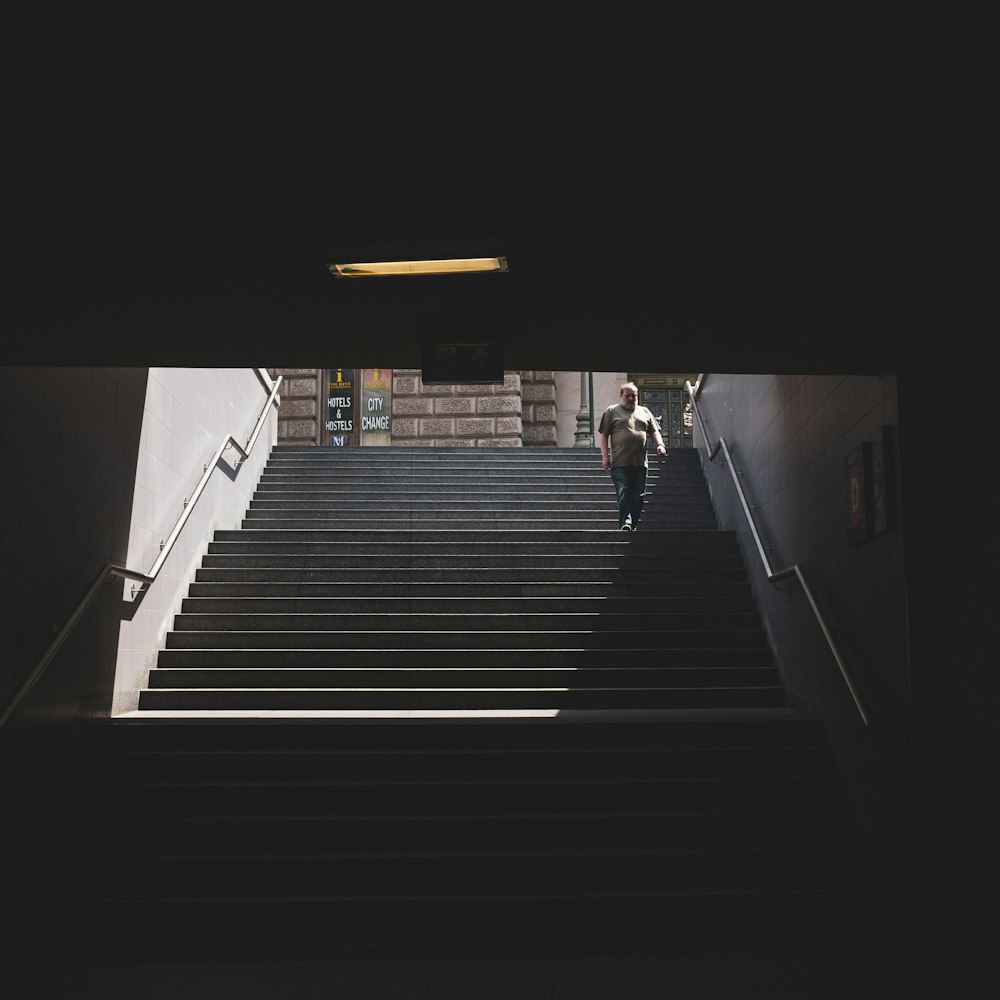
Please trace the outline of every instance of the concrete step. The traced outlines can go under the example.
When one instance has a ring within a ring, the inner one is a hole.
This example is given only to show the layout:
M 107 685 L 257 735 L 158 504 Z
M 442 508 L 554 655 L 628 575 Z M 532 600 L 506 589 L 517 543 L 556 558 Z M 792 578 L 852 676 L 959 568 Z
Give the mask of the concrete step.
M 784 704 L 784 691 L 780 686 L 722 687 L 624 687 L 616 685 L 604 688 L 486 687 L 473 686 L 422 688 L 288 688 L 241 688 L 230 686 L 214 688 L 147 688 L 139 692 L 139 709 L 201 711 L 231 710 L 256 711 L 359 711 L 363 712 L 492 711 L 530 710 L 535 711 L 631 709 L 673 709 L 727 707 L 776 707 Z
M 450 468 L 440 467 L 426 472 L 387 466 L 381 469 L 367 467 L 356 479 L 349 470 L 326 469 L 309 467 L 300 469 L 274 470 L 267 467 L 261 473 L 260 484 L 308 484 L 356 482 L 362 485 L 373 483 L 386 483 L 439 485 L 450 491 L 459 491 L 467 484 L 479 489 L 494 481 L 536 489 L 580 484 L 599 485 L 613 492 L 613 485 L 609 474 L 599 468 L 592 470 L 567 470 L 512 468 Z M 655 488 L 658 477 L 647 475 L 647 485 Z M 692 473 L 687 482 L 698 483 L 697 474 Z
M 574 690 L 697 687 L 776 686 L 779 681 L 776 667 L 637 667 L 616 665 L 609 667 L 576 668 L 526 667 L 489 668 L 485 667 L 433 668 L 290 667 L 254 668 L 201 667 L 192 669 L 174 669 L 159 667 L 149 675 L 150 689 L 256 688 L 337 689 L 361 688 L 432 689 L 463 687 L 502 688 L 570 688 Z
M 454 760 L 481 753 L 504 752 L 519 758 L 526 753 L 605 752 L 675 749 L 814 747 L 828 743 L 823 723 L 789 708 L 780 709 L 674 713 L 665 715 L 620 714 L 606 718 L 566 716 L 542 720 L 507 718 L 484 720 L 341 720 L 335 726 L 324 720 L 238 719 L 227 724 L 212 720 L 172 718 L 165 721 L 134 716 L 95 719 L 74 727 L 67 749 L 68 760 L 92 754 L 150 753 L 183 754 L 224 752 L 262 755 L 310 752 L 339 752 L 356 761 L 387 752 L 414 755 L 447 752 Z
M 500 472 L 493 478 L 476 475 L 434 475 L 418 476 L 396 475 L 387 470 L 383 475 L 368 473 L 355 478 L 342 475 L 315 473 L 263 474 L 254 490 L 253 497 L 299 493 L 317 495 L 331 492 L 339 495 L 348 490 L 363 494 L 390 495 L 436 494 L 461 498 L 467 494 L 475 496 L 483 493 L 497 497 L 558 497 L 568 493 L 583 499 L 615 495 L 613 482 L 608 474 L 577 476 L 564 474 L 525 476 Z M 646 495 L 651 498 L 657 496 L 703 498 L 708 491 L 704 480 L 693 476 L 689 479 L 679 478 L 668 483 L 651 476 L 647 478 Z
M 596 596 L 497 594 L 473 595 L 460 586 L 455 594 L 440 596 L 390 595 L 387 586 L 372 587 L 373 594 L 365 596 L 355 591 L 327 596 L 272 596 L 245 595 L 200 596 L 191 587 L 192 596 L 182 599 L 181 613 L 185 615 L 339 615 L 371 614 L 386 615 L 471 615 L 477 620 L 488 613 L 490 622 L 498 615 L 599 615 L 602 619 L 622 615 L 671 616 L 666 622 L 672 623 L 673 617 L 691 612 L 699 616 L 725 614 L 756 615 L 756 603 L 752 596 L 724 597 L 714 594 L 707 597 L 680 597 L 650 596 L 648 591 L 629 597 L 606 595 Z M 640 620 L 632 616 L 624 625 L 628 627 Z
M 535 511 L 539 513 L 561 512 L 567 514 L 615 511 L 617 507 L 614 493 L 610 491 L 567 497 L 551 494 L 536 498 L 522 491 L 476 495 L 434 492 L 416 494 L 386 490 L 346 491 L 336 492 L 326 488 L 313 491 L 262 491 L 252 496 L 245 513 L 286 510 L 291 514 L 307 510 L 332 510 L 380 508 L 388 512 L 393 510 L 409 513 L 443 510 L 456 512 L 499 511 Z M 704 495 L 675 493 L 654 495 L 646 494 L 643 512 L 656 511 L 676 517 L 689 513 L 696 515 L 714 511 L 710 499 Z
M 538 464 L 566 464 L 601 467 L 601 455 L 597 446 L 581 449 L 563 449 L 546 446 L 524 448 L 451 446 L 438 448 L 404 446 L 352 449 L 317 448 L 307 446 L 297 452 L 288 450 L 288 446 L 281 444 L 273 446 L 268 458 L 269 463 L 303 460 L 334 465 L 375 464 L 390 461 L 413 465 L 507 463 L 519 466 Z M 672 449 L 666 457 L 659 457 L 651 447 L 645 456 L 650 464 L 657 463 L 673 467 L 692 466 L 701 467 L 702 457 L 696 449 Z
M 498 511 L 583 512 L 591 510 L 602 513 L 616 508 L 614 495 L 606 492 L 586 498 L 570 494 L 564 497 L 547 496 L 539 499 L 525 499 L 519 496 L 499 497 L 493 494 L 485 494 L 475 497 L 434 494 L 404 495 L 393 492 L 372 492 L 362 495 L 346 491 L 338 496 L 331 496 L 327 491 L 317 491 L 311 494 L 299 492 L 294 497 L 287 494 L 272 494 L 251 500 L 248 512 L 285 511 L 297 516 L 306 513 L 344 509 L 365 510 L 375 505 L 386 511 Z M 692 499 L 689 503 L 696 509 L 705 507 L 705 501 Z
M 237 642 L 227 647 L 218 644 L 196 643 L 205 635 L 188 633 L 183 646 L 175 635 L 168 635 L 166 648 L 160 650 L 156 668 L 324 668 L 461 669 L 476 666 L 486 669 L 505 669 L 514 666 L 537 669 L 581 669 L 606 666 L 615 659 L 608 648 L 559 646 L 519 648 L 476 648 L 473 654 L 465 648 L 414 648 L 399 642 L 395 649 L 373 642 L 366 648 L 357 645 L 364 633 L 340 635 L 335 640 L 343 644 L 332 648 L 273 647 L 267 648 L 241 647 Z M 688 646 L 629 647 L 629 654 L 640 662 L 649 662 L 674 667 L 770 667 L 774 661 L 770 650 L 759 641 L 754 645 L 710 646 L 693 644 Z M 251 634 L 246 642 L 257 641 Z
M 355 546 L 338 555 L 335 549 L 306 554 L 283 547 L 274 554 L 232 553 L 227 543 L 210 543 L 210 550 L 203 558 L 196 578 L 212 579 L 216 573 L 263 572 L 268 580 L 276 572 L 300 574 L 295 579 L 330 579 L 331 571 L 336 579 L 343 579 L 342 570 L 353 570 L 349 579 L 358 581 L 395 579 L 514 580 L 535 581 L 572 580 L 609 581 L 661 579 L 665 582 L 747 579 L 739 552 L 712 553 L 693 559 L 662 559 L 651 553 L 630 550 L 575 554 L 564 552 L 538 554 L 516 553 L 496 547 L 492 552 L 478 553 L 471 557 L 465 552 L 441 553 L 433 549 L 406 550 L 385 554 L 375 563 L 367 552 Z
M 863 854 L 847 847 L 718 848 L 654 849 L 488 853 L 470 845 L 462 852 L 391 855 L 362 853 L 338 856 L 323 853 L 289 857 L 266 854 L 235 857 L 229 851 L 218 855 L 174 854 L 163 844 L 160 855 L 128 858 L 132 878 L 114 881 L 114 859 L 97 859 L 85 866 L 75 857 L 52 859 L 53 876 L 62 886 L 60 898 L 91 898 L 97 891 L 121 899 L 146 899 L 151 891 L 160 899 L 183 899 L 207 895 L 213 898 L 331 899 L 480 898 L 502 898 L 580 894 L 798 890 L 863 884 Z
M 444 495 L 425 495 L 417 497 L 389 491 L 332 495 L 328 490 L 318 490 L 311 495 L 300 491 L 286 493 L 274 491 L 252 498 L 246 512 L 246 516 L 264 512 L 279 513 L 285 512 L 290 516 L 303 516 L 312 512 L 379 509 L 387 513 L 398 512 L 409 514 L 445 511 L 454 514 L 488 512 L 519 514 L 524 513 L 546 514 L 559 513 L 567 516 L 613 512 L 617 509 L 614 493 L 585 497 L 525 499 L 524 494 L 497 494 L 479 497 Z M 643 511 L 655 511 L 672 516 L 715 516 L 709 498 L 699 496 L 657 496 L 653 498 L 647 495 Z
M 766 637 L 760 628 L 721 631 L 715 629 L 674 631 L 628 630 L 579 631 L 563 630 L 549 631 L 507 629 L 471 631 L 467 629 L 435 630 L 428 628 L 412 630 L 404 629 L 317 630 L 313 627 L 294 630 L 261 629 L 241 630 L 234 627 L 226 629 L 173 630 L 166 635 L 166 648 L 188 648 L 327 649 L 442 649 L 522 651 L 591 649 L 605 651 L 648 651 L 663 659 L 671 649 L 728 648 L 767 649 Z
M 446 748 L 396 749 L 390 743 L 374 750 L 289 747 L 278 752 L 261 749 L 96 749 L 74 753 L 62 775 L 63 780 L 77 782 L 130 781 L 159 781 L 205 783 L 252 780 L 258 782 L 325 780 L 334 775 L 352 775 L 355 780 L 474 780 L 486 776 L 525 781 L 599 779 L 654 779 L 750 777 L 837 776 L 837 764 L 830 746 L 824 744 L 664 746 L 574 746 L 533 749 L 525 747 L 450 750 Z M 513 824 L 526 824 L 530 818 L 521 815 L 510 818 Z M 624 826 L 623 817 L 613 816 L 605 819 Z M 341 819 L 351 827 L 352 816 Z M 707 817 L 719 823 L 718 813 Z
M 532 447 L 518 448 L 478 446 L 474 447 L 452 446 L 437 448 L 410 446 L 392 446 L 356 449 L 322 448 L 307 446 L 295 447 L 283 444 L 272 446 L 268 459 L 269 463 L 304 460 L 317 464 L 321 463 L 348 466 L 357 464 L 370 465 L 389 461 L 417 465 L 428 465 L 458 463 L 478 464 L 487 463 L 507 463 L 519 466 L 534 464 L 568 464 L 600 467 L 601 457 L 598 447 L 580 448 Z M 672 449 L 662 463 L 673 466 L 701 466 L 701 457 L 695 449 Z M 651 448 L 646 455 L 651 464 L 662 460 Z
M 182 900 L 93 898 L 18 900 L 9 941 L 14 952 L 44 960 L 49 951 L 40 945 L 47 937 L 66 942 L 61 952 L 69 959 L 85 963 L 111 939 L 136 960 L 170 965 L 179 953 L 204 963 L 239 962 L 362 960 L 390 953 L 425 960 L 429 956 L 492 955 L 502 948 L 517 956 L 545 954 L 601 956 L 616 948 L 629 955 L 645 948 L 654 955 L 739 954 L 772 955 L 777 963 L 788 954 L 815 954 L 820 962 L 834 940 L 850 957 L 892 927 L 891 912 L 871 889 L 828 883 L 816 889 L 741 891 L 535 895 L 517 898 L 296 899 L 204 898 Z
M 354 572 L 346 582 L 342 570 L 313 571 L 268 569 L 254 570 L 200 570 L 188 591 L 191 599 L 252 597 L 286 599 L 354 598 L 365 599 L 411 597 L 420 601 L 457 597 L 479 600 L 485 598 L 536 598 L 549 600 L 587 598 L 604 601 L 655 596 L 656 601 L 677 602 L 721 601 L 720 610 L 733 600 L 753 600 L 747 581 L 689 580 L 664 581 L 650 575 L 644 578 L 629 577 L 617 582 L 607 580 L 607 575 L 596 569 L 587 575 L 577 569 L 572 576 L 592 579 L 585 582 L 562 580 L 553 575 L 546 581 L 525 582 L 523 571 L 493 571 L 485 581 L 480 570 L 389 570 L 371 571 L 359 580 Z
M 519 469 L 538 467 L 558 467 L 601 470 L 601 455 L 596 449 L 585 455 L 569 455 L 548 451 L 487 449 L 461 451 L 454 449 L 437 449 L 432 453 L 412 449 L 390 452 L 380 449 L 377 453 L 368 448 L 362 452 L 349 453 L 315 449 L 313 454 L 303 453 L 296 455 L 272 450 L 267 463 L 269 467 L 293 464 L 339 468 L 394 466 L 405 468 L 445 468 L 452 467 L 485 468 L 510 466 Z M 646 457 L 648 465 L 669 468 L 701 468 L 700 462 L 671 461 L 669 457 L 661 459 L 651 451 Z
M 609 474 L 601 473 L 596 476 L 573 476 L 562 474 L 551 476 L 521 476 L 512 472 L 494 477 L 429 475 L 395 475 L 387 470 L 382 474 L 361 474 L 354 476 L 302 472 L 261 475 L 252 495 L 254 499 L 300 494 L 305 497 L 329 494 L 339 497 L 351 495 L 396 496 L 418 499 L 448 498 L 463 499 L 486 499 L 492 497 L 510 500 L 542 500 L 572 502 L 614 497 L 614 484 Z M 648 474 L 645 493 L 647 497 L 703 499 L 710 495 L 705 480 L 697 475 L 668 480 Z
M 249 771 L 238 781 L 158 781 L 143 777 L 135 782 L 110 776 L 101 781 L 67 782 L 55 787 L 51 811 L 56 817 L 90 816 L 175 819 L 196 816 L 207 822 L 216 818 L 297 818 L 381 817 L 398 819 L 412 815 L 443 820 L 488 816 L 611 816 L 626 815 L 792 811 L 850 808 L 842 783 L 837 775 L 783 774 L 752 776 L 729 775 L 710 779 L 694 774 L 678 777 L 589 777 L 522 780 L 485 772 L 465 780 L 436 778 L 369 780 L 363 776 L 328 774 L 315 780 L 258 780 Z
M 696 844 L 704 848 L 779 848 L 803 843 L 830 848 L 857 843 L 858 835 L 854 813 L 844 806 L 762 811 L 647 811 L 604 814 L 586 810 L 562 815 L 506 815 L 456 816 L 443 823 L 433 816 L 256 817 L 252 823 L 245 817 L 158 816 L 56 815 L 35 825 L 32 841 L 38 853 L 71 851 L 77 857 L 101 857 L 113 853 L 122 858 L 154 857 L 162 854 L 165 845 L 197 844 L 206 855 L 256 856 L 349 851 L 362 846 L 370 853 L 385 853 L 461 851 L 474 843 L 480 850 L 554 851 L 572 842 L 582 850 L 597 850 L 610 844 L 628 843 L 639 850 L 677 849 Z M 157 775 L 157 761 L 141 758 L 136 764 Z M 74 838 L 66 843 L 66 822 L 73 822 Z M 128 772 L 128 763 L 114 765 Z
M 516 533 L 522 536 L 525 532 L 555 530 L 564 532 L 585 530 L 619 531 L 618 516 L 612 510 L 601 516 L 559 516 L 539 517 L 526 511 L 519 516 L 510 517 L 506 513 L 458 516 L 446 512 L 412 516 L 381 514 L 376 508 L 363 514 L 319 517 L 314 519 L 259 516 L 244 518 L 242 525 L 248 532 L 279 531 L 286 535 L 290 533 L 339 531 L 369 534 L 374 531 L 383 540 L 402 539 L 404 535 L 416 536 L 416 540 L 432 539 L 443 532 L 460 532 L 485 537 L 484 532 Z M 692 521 L 687 524 L 693 529 L 707 531 L 715 527 L 714 520 Z M 641 527 L 646 528 L 648 522 L 644 519 Z
M 610 483 L 610 473 L 602 468 L 600 456 L 585 463 L 555 462 L 502 462 L 498 460 L 464 461 L 443 459 L 433 462 L 403 462 L 396 460 L 379 461 L 327 462 L 312 460 L 269 460 L 262 471 L 269 476 L 323 476 L 333 478 L 381 478 L 394 473 L 404 478 L 444 477 L 453 476 L 464 481 L 472 481 L 479 477 L 486 483 L 506 475 L 531 479 L 566 477 L 577 480 L 589 479 L 595 482 Z M 658 482 L 704 482 L 704 473 L 702 465 L 651 461 L 647 462 L 647 480 Z
M 529 496 L 537 496 L 539 500 L 587 501 L 614 498 L 615 494 L 610 477 L 599 480 L 559 484 L 546 482 L 540 490 L 537 481 L 525 484 L 510 476 L 486 483 L 469 481 L 458 484 L 425 483 L 386 476 L 376 480 L 360 477 L 331 476 L 323 479 L 284 483 L 270 478 L 260 480 L 251 498 L 255 500 L 284 497 L 306 499 L 323 496 L 334 498 L 358 497 L 368 499 L 388 496 L 417 499 L 452 498 L 456 500 L 471 499 L 525 500 Z M 661 481 L 647 479 L 647 495 L 649 499 L 703 500 L 709 495 L 705 482 L 693 477 L 689 480 Z
M 261 518 L 293 520 L 335 518 L 343 516 L 377 516 L 389 519 L 429 518 L 467 520 L 483 517 L 519 519 L 586 519 L 603 520 L 616 517 L 617 507 L 612 497 L 588 504 L 536 503 L 507 504 L 502 502 L 488 502 L 472 504 L 453 503 L 446 498 L 420 504 L 393 501 L 389 498 L 383 500 L 302 503 L 297 505 L 278 502 L 265 506 L 252 504 L 243 516 L 247 519 Z M 711 521 L 715 528 L 715 515 L 709 503 L 677 505 L 645 503 L 643 516 L 658 514 L 664 517 Z
M 757 610 L 717 611 L 672 611 L 661 602 L 646 611 L 601 610 L 586 599 L 575 599 L 585 604 L 580 611 L 549 610 L 545 607 L 532 608 L 532 598 L 490 599 L 479 602 L 457 598 L 445 599 L 443 608 L 437 611 L 418 608 L 411 599 L 386 599 L 385 610 L 362 609 L 354 602 L 346 602 L 338 611 L 299 611 L 178 613 L 173 620 L 175 631 L 220 631 L 230 629 L 245 631 L 333 631 L 380 630 L 400 632 L 430 631 L 463 633 L 501 630 L 551 632 L 555 631 L 624 632 L 644 631 L 659 634 L 665 639 L 674 631 L 749 631 L 761 627 Z
M 272 529 L 216 530 L 209 545 L 209 553 L 297 551 L 301 553 L 333 553 L 347 555 L 365 552 L 383 554 L 377 546 L 391 546 L 384 555 L 516 554 L 525 556 L 564 555 L 577 547 L 591 555 L 627 555 L 631 558 L 687 556 L 700 558 L 716 554 L 737 555 L 740 549 L 733 533 L 715 530 L 652 530 L 629 533 L 619 531 L 613 522 L 610 527 L 573 530 L 470 530 L 458 531 L 419 529 L 390 531 L 373 527 L 287 531 Z M 287 548 L 293 544 L 299 546 L 297 550 Z
M 347 463 L 360 460 L 379 461 L 390 458 L 422 462 L 465 460 L 475 462 L 487 460 L 508 460 L 520 464 L 531 462 L 572 461 L 587 463 L 600 462 L 600 451 L 597 445 L 583 447 L 529 446 L 522 447 L 453 445 L 437 447 L 400 443 L 387 446 L 354 448 L 318 447 L 309 444 L 297 445 L 281 442 L 272 446 L 268 459 L 275 461 L 298 456 L 319 461 L 342 462 Z M 689 462 L 700 466 L 703 457 L 696 448 L 671 448 L 664 461 Z M 648 461 L 660 460 L 655 450 L 651 446 L 647 451 Z

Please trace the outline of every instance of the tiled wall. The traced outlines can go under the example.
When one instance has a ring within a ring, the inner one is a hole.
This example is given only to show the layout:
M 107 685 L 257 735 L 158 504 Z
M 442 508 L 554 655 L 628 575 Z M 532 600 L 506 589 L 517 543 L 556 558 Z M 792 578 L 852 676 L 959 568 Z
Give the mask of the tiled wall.
M 0 696 L 6 706 L 107 562 L 122 562 L 127 554 L 135 469 L 141 431 L 147 369 L 141 368 L 0 368 L 0 460 L 3 506 L 0 522 L 0 557 L 4 566 L 0 611 L 6 653 L 0 663 Z M 104 585 L 91 607 L 20 705 L 16 719 L 51 721 L 74 714 L 80 705 L 110 704 L 121 604 L 121 581 Z
M 197 369 L 152 368 L 149 375 L 138 456 L 127 565 L 144 571 L 152 567 L 159 555 L 161 540 L 166 540 L 203 475 L 204 466 L 230 434 L 245 447 L 265 406 L 269 391 L 255 368 Z M 238 529 L 277 433 L 278 408 L 272 405 L 248 460 L 238 466 L 239 453 L 234 447 L 224 451 L 154 583 L 134 601 L 129 617 L 122 624 L 117 660 L 113 713 L 136 709 L 139 688 L 143 686 L 196 570 L 216 529 Z M 127 582 L 125 598 L 128 603 L 132 587 Z
M 773 572 L 798 564 L 813 591 L 874 724 L 866 729 L 803 591 L 793 579 L 769 584 L 721 452 L 706 470 L 721 525 L 739 532 L 746 563 L 779 661 L 791 704 L 826 722 L 870 828 L 885 839 L 898 821 L 895 801 L 908 780 L 909 725 L 906 590 L 901 525 L 858 544 L 849 544 L 846 458 L 859 443 L 872 440 L 885 426 L 898 431 L 898 404 L 895 377 L 853 376 L 726 375 L 713 373 L 705 377 L 698 401 L 711 445 L 726 440 Z M 695 444 L 706 464 L 705 440 L 695 423 Z
M 0 373 L 0 430 L 3 508 L 0 533 L 4 571 L 0 609 L 7 651 L 0 667 L 0 693 L 6 706 L 108 561 L 148 572 L 200 477 L 202 468 L 230 432 L 245 444 L 268 397 L 256 369 L 1 368 Z M 276 411 L 273 406 L 248 464 L 232 478 L 233 451 L 224 455 L 155 583 L 139 602 L 128 599 L 131 585 L 115 577 L 105 585 L 18 709 L 16 721 L 55 721 L 81 713 L 104 714 L 128 706 L 186 586 L 212 527 L 237 526 L 275 435 Z

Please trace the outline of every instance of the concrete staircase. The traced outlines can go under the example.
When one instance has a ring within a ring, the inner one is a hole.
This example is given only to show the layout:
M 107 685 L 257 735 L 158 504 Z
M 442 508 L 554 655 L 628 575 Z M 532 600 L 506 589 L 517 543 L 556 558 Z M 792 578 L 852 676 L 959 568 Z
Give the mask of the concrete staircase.
M 856 941 L 878 912 L 852 806 L 820 724 L 788 708 L 732 532 L 718 530 L 696 452 L 675 450 L 660 468 L 653 457 L 647 506 L 639 532 L 618 532 L 611 482 L 592 449 L 310 449 L 275 447 L 241 529 L 216 533 L 133 716 L 76 726 L 72 744 L 52 769 L 47 794 L 31 793 L 21 866 L 13 876 L 20 925 L 91 938 L 126 933 L 134 950 L 303 955 L 342 949 L 501 945 L 591 948 L 612 941 L 659 949 L 829 947 L 832 936 Z
M 617 531 L 613 489 L 595 451 L 572 449 L 363 449 L 330 451 L 278 447 L 270 459 L 240 531 L 218 531 L 140 700 L 140 710 L 468 712 L 781 706 L 784 698 L 732 533 L 719 531 L 695 452 L 676 452 L 662 475 L 654 463 L 642 529 L 633 535 Z

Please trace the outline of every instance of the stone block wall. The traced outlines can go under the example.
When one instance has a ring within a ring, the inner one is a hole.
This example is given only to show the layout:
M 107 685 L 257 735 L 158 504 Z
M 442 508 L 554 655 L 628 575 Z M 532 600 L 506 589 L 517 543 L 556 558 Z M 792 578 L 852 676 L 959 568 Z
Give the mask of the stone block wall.
M 504 384 L 423 385 L 420 369 L 397 369 L 393 371 L 392 444 L 420 446 L 451 445 L 557 446 L 574 444 L 575 413 L 579 406 L 579 373 L 547 371 L 505 372 Z M 277 440 L 282 444 L 322 444 L 323 369 L 269 368 L 270 377 L 283 376 Z M 624 373 L 595 373 L 595 395 L 600 402 L 598 410 L 617 392 L 598 384 L 598 377 L 608 375 L 615 384 L 626 377 Z M 572 383 L 571 419 L 559 409 L 566 409 L 567 377 Z
M 395 369 L 393 373 L 392 424 L 392 445 L 420 446 L 504 446 L 519 447 L 522 443 L 522 380 L 518 373 L 506 372 L 503 384 L 423 385 L 420 369 Z
M 522 438 L 524 446 L 557 446 L 557 415 L 556 373 L 552 371 L 521 371 L 520 375 L 521 381 L 521 400 Z
M 279 391 L 280 403 L 278 418 L 277 443 L 282 444 L 318 445 L 320 441 L 320 422 L 319 413 L 322 390 L 322 370 L 313 368 L 267 368 L 271 378 L 281 375 L 284 381 Z

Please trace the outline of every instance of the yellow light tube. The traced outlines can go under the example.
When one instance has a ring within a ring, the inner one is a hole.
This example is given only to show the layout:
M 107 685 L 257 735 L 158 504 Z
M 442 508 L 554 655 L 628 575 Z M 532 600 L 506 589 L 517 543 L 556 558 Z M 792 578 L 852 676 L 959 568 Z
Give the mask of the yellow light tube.
M 329 265 L 330 272 L 336 277 L 416 275 L 483 272 L 504 272 L 508 270 L 506 257 L 483 257 L 481 258 L 457 258 L 433 260 L 411 260 L 334 264 Z

